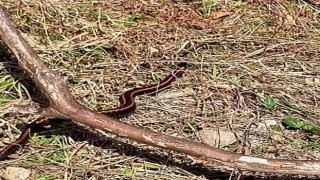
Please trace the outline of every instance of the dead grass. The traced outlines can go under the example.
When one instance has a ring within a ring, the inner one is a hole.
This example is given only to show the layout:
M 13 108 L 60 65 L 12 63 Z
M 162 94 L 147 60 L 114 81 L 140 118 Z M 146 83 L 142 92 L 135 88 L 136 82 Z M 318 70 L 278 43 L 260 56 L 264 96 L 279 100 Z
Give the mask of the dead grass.
M 54 2 L 0 2 L 6 9 L 23 34 L 50 68 L 68 77 L 71 91 L 82 104 L 96 110 L 105 109 L 117 106 L 118 95 L 128 89 L 158 81 L 169 73 L 177 62 L 185 61 L 191 66 L 187 73 L 167 90 L 155 96 L 138 97 L 138 109 L 133 115 L 122 120 L 137 126 L 180 137 L 200 141 L 199 132 L 202 128 L 217 127 L 221 130 L 230 130 L 237 135 L 238 142 L 223 148 L 235 152 L 244 153 L 261 157 L 299 159 L 320 159 L 318 135 L 313 135 L 302 130 L 289 129 L 281 123 L 286 118 L 293 117 L 319 126 L 319 108 L 320 38 L 319 9 L 300 1 L 186 1 L 125 1 L 120 0 L 111 2 L 85 1 L 81 3 Z M 27 146 L 12 156 L 11 160 L 0 162 L 0 175 L 9 166 L 27 167 L 32 173 L 30 179 L 208 179 L 243 178 L 260 175 L 228 169 L 219 165 L 201 161 L 192 157 L 143 145 L 105 133 L 97 134 L 71 123 L 55 124 L 33 137 Z M 20 82 L 25 78 L 21 73 L 9 73 L 16 65 L 9 62 L 7 58 L 0 63 L 1 77 L 7 77 L 15 82 L 10 88 L 0 90 L 0 95 L 11 94 L 14 98 L 0 107 L 0 147 L 12 142 L 18 135 L 25 123 L 33 121 L 36 117 L 27 110 L 27 114 L 16 112 L 15 107 L 31 103 L 27 93 L 33 89 Z M 186 56 L 177 58 L 175 54 L 188 42 L 207 42 L 206 48 L 195 49 Z M 277 100 L 277 108 L 270 110 L 265 108 L 262 104 L 267 95 Z

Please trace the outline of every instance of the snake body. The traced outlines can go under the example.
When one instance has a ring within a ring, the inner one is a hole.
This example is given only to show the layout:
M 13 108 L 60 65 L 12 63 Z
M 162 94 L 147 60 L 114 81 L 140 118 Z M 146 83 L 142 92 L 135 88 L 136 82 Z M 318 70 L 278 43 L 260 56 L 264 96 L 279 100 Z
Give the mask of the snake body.
M 174 71 L 161 81 L 155 84 L 143 87 L 131 89 L 121 94 L 119 99 L 120 105 L 118 107 L 111 109 L 99 111 L 101 113 L 110 117 L 115 118 L 120 118 L 125 117 L 129 115 L 134 112 L 136 108 L 135 97 L 139 95 L 158 92 L 169 86 L 176 78 L 181 76 L 186 69 L 186 63 L 180 63 Z M 21 133 L 19 137 L 13 142 L 2 150 L 0 153 L 0 160 L 3 160 L 27 143 L 28 140 L 37 130 L 41 128 L 47 123 L 54 118 L 46 117 L 41 117 L 29 124 L 27 126 Z

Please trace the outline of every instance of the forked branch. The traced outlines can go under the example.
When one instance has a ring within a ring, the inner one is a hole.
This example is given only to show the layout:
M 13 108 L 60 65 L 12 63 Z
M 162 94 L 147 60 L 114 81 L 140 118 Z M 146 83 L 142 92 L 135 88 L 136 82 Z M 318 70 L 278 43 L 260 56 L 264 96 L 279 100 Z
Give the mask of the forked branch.
M 68 90 L 67 84 L 65 78 L 59 74 L 47 68 L 27 42 L 18 32 L 2 8 L 0 10 L 0 37 L 7 45 L 15 55 L 21 67 L 34 81 L 37 86 L 49 101 L 49 106 L 42 111 L 45 116 L 69 119 L 79 122 L 90 127 L 100 129 L 134 141 L 158 147 L 183 153 L 205 160 L 218 162 L 222 164 L 230 167 L 253 171 L 278 173 L 295 174 L 315 175 L 320 174 L 320 162 L 309 160 L 284 160 L 268 159 L 246 156 L 218 149 L 202 143 L 183 139 L 166 135 L 156 132 L 133 126 L 105 116 L 89 109 L 79 104 L 73 97 Z

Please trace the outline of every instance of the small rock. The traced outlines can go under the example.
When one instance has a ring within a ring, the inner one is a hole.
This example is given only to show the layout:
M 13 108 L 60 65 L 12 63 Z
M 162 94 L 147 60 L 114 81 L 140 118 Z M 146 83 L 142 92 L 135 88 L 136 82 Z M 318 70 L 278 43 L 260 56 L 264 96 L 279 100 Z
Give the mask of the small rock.
M 273 120 L 265 120 L 265 123 L 267 127 L 272 127 L 270 126 L 278 125 L 277 121 Z
M 224 147 L 234 143 L 237 142 L 236 136 L 235 136 L 233 132 L 229 131 L 218 130 L 214 129 L 204 129 L 199 132 L 202 141 L 211 146 L 216 147 Z
M 6 180 L 24 180 L 28 178 L 31 174 L 31 171 L 27 169 L 19 167 L 7 167 L 5 172 L 5 176 Z

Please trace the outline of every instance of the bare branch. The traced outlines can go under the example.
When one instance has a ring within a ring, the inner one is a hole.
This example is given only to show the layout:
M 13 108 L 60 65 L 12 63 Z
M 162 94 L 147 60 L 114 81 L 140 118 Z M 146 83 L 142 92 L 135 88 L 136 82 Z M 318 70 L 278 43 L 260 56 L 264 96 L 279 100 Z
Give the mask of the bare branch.
M 96 128 L 142 143 L 187 154 L 205 160 L 218 162 L 230 167 L 254 171 L 278 173 L 314 175 L 320 174 L 320 162 L 309 160 L 284 160 L 268 159 L 246 156 L 218 149 L 205 144 L 166 135 L 136 127 L 102 115 L 84 107 L 77 102 L 75 100 L 68 90 L 66 80 L 59 74 L 47 68 L 34 51 L 18 32 L 5 13 L 3 9 L 0 9 L 0 37 L 9 47 L 18 59 L 20 65 L 33 80 L 39 88 L 49 100 L 50 104 L 47 110 L 51 117 L 62 117 L 76 121 L 94 128 Z

